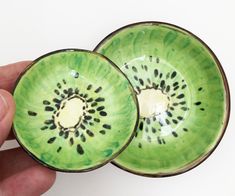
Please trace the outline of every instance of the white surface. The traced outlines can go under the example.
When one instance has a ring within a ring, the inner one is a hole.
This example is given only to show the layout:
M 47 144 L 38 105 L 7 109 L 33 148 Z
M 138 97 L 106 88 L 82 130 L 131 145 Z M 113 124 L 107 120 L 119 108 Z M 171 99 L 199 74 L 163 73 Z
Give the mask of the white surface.
M 56 1 L 42 0 L 38 1 L 26 0 L 15 1 L 10 0 L 0 2 L 0 64 L 6 64 L 27 59 L 33 59 L 47 52 L 58 49 L 72 47 L 88 49 L 92 49 L 108 34 L 114 30 L 126 24 L 141 21 L 150 20 L 163 21 L 173 23 L 183 27 L 191 31 L 205 41 L 212 49 L 220 60 L 228 77 L 232 97 L 234 96 L 234 92 L 235 79 L 234 75 L 235 71 L 234 59 L 235 31 L 234 21 L 235 17 L 235 4 L 234 0 L 197 0 L 193 1 L 187 0 L 163 0 L 159 1 L 155 0 L 140 0 L 126 1 L 118 0 L 114 1 L 108 0 L 91 1 L 87 0 L 80 1 L 76 0 Z M 136 196 L 144 196 L 142 195 L 154 196 L 158 195 L 165 196 L 175 195 L 186 196 L 210 195 L 217 196 L 221 195 L 228 196 L 235 196 L 235 191 L 234 187 L 235 179 L 235 137 L 234 108 L 232 108 L 230 121 L 227 131 L 221 143 L 214 153 L 202 164 L 196 168 L 184 174 L 178 176 L 158 179 L 141 177 L 130 174 L 119 169 L 109 164 L 102 168 L 89 173 L 75 174 L 68 174 L 58 173 L 56 183 L 44 196 L 68 196 L 72 195 L 89 196 L 119 196 L 123 195 Z

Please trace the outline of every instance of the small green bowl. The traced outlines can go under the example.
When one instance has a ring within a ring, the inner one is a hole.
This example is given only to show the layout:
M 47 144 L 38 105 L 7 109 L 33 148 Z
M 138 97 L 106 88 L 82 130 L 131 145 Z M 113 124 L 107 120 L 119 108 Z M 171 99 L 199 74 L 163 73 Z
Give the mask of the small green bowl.
M 13 126 L 16 138 L 23 148 L 35 159 L 47 167 L 60 171 L 69 172 L 77 172 L 88 171 L 99 167 L 107 163 L 121 152 L 129 143 L 134 135 L 134 130 L 137 125 L 138 117 L 138 110 L 136 97 L 130 83 L 118 68 L 111 62 L 100 54 L 88 51 L 75 49 L 66 49 L 53 52 L 45 55 L 37 59 L 21 74 L 14 92 L 14 98 L 16 102 L 16 112 Z
M 122 71 L 127 76 L 135 90 L 138 99 L 140 111 L 138 128 L 134 139 L 124 152 L 113 161 L 114 164 L 123 169 L 136 174 L 155 177 L 169 176 L 179 174 L 189 170 L 196 166 L 208 157 L 216 147 L 220 141 L 225 131 L 228 122 L 230 110 L 230 98 L 228 84 L 221 65 L 216 57 L 209 47 L 200 39 L 188 31 L 174 25 L 160 22 L 142 22 L 129 25 L 121 28 L 115 31 L 102 40 L 94 50 L 104 55 L 114 62 Z

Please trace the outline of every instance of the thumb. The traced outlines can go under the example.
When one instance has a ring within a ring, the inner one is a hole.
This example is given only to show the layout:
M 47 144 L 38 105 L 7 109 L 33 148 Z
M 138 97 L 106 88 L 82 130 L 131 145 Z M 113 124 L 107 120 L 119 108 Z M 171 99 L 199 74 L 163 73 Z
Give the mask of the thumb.
M 7 137 L 11 129 L 13 119 L 15 110 L 15 104 L 12 95 L 8 92 L 4 90 L 0 89 L 0 146 L 1 146 Z

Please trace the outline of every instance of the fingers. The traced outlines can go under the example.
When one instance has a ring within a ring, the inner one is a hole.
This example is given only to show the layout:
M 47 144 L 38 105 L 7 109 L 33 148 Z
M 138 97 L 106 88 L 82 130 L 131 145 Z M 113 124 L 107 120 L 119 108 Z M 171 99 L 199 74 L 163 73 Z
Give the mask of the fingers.
M 0 171 L 1 169 L 0 176 L 0 181 L 7 178 L 12 175 L 13 175 L 18 172 L 20 172 L 30 167 L 38 165 L 39 164 L 35 161 L 24 152 L 22 148 L 16 148 L 14 149 L 0 151 Z
M 14 88 L 15 84 L 16 81 L 21 72 L 32 62 L 30 61 L 24 61 L 16 63 L 0 67 L 0 88 L 3 89 L 8 90 L 6 91 L 12 92 Z
M 0 89 L 0 146 L 2 145 L 4 141 L 7 137 L 11 129 L 13 119 L 15 110 L 15 104 L 12 96 L 9 92 Z
M 15 174 L 15 175 L 11 176 L 0 183 L 0 195 L 9 196 L 39 196 L 48 190 L 53 184 L 55 180 L 55 172 L 53 171 L 38 165 L 39 166 L 34 166 Z

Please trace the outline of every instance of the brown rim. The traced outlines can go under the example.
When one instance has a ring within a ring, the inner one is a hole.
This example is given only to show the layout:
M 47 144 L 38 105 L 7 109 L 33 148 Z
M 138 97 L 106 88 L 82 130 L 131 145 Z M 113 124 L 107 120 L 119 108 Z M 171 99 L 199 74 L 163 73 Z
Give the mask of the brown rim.
M 135 131 L 138 125 L 139 115 L 139 108 L 136 95 L 128 78 L 123 74 L 119 68 L 119 67 L 106 57 L 96 52 L 83 49 L 69 48 L 65 49 L 62 49 L 50 52 L 41 56 L 30 63 L 20 74 L 16 81 L 15 86 L 13 90 L 13 95 L 18 83 L 24 74 L 34 65 L 39 61 L 44 58 L 48 56 L 56 53 L 65 52 L 75 52 L 73 51 L 79 52 L 83 52 L 97 55 L 98 56 L 104 60 L 108 61 L 110 64 L 112 66 L 117 70 L 119 74 L 123 75 L 127 80 L 128 81 L 130 90 L 133 97 L 136 105 L 137 107 L 137 118 L 135 123 L 135 127 L 129 139 L 128 140 L 119 151 L 114 154 L 108 159 L 104 162 L 102 163 L 86 169 L 76 170 L 71 170 L 59 169 L 52 166 L 44 162 L 38 158 L 25 147 L 20 141 L 18 137 L 14 127 L 14 123 L 13 122 L 12 129 L 12 130 L 14 134 L 17 141 L 26 153 L 32 157 L 35 160 L 46 167 L 53 170 L 62 172 L 73 173 L 77 172 L 75 173 L 85 172 L 100 168 L 101 167 L 105 165 L 118 156 L 127 147 L 134 137 L 136 131 Z
M 208 51 L 211 55 L 215 61 L 218 68 L 222 77 L 226 95 L 226 111 L 224 119 L 224 125 L 222 129 L 221 128 L 221 133 L 216 143 L 209 152 L 201 157 L 198 158 L 182 168 L 179 169 L 174 172 L 168 173 L 155 173 L 151 174 L 142 172 L 135 171 L 131 169 L 125 167 L 119 164 L 113 160 L 112 163 L 113 164 L 119 168 L 131 173 L 142 176 L 151 177 L 166 177 L 178 175 L 186 172 L 196 167 L 206 160 L 214 151 L 217 147 L 222 139 L 228 124 L 230 115 L 230 92 L 227 79 L 224 71 L 221 64 L 218 59 L 217 57 L 207 44 L 202 40 L 191 32 L 183 28 L 173 24 L 165 22 L 153 21 L 145 21 L 141 22 L 138 22 L 127 25 L 120 28 L 114 31 L 108 35 L 97 45 L 93 51 L 97 51 L 105 42 L 113 37 L 113 36 L 121 31 L 134 26 L 143 25 L 147 24 L 157 26 L 161 25 L 165 25 L 180 31 L 183 33 L 185 33 L 199 41 Z

